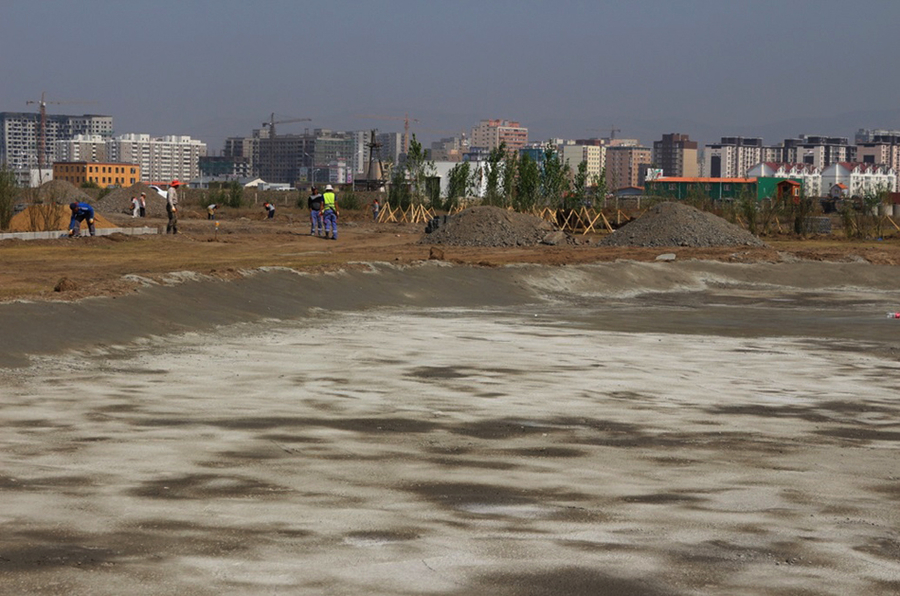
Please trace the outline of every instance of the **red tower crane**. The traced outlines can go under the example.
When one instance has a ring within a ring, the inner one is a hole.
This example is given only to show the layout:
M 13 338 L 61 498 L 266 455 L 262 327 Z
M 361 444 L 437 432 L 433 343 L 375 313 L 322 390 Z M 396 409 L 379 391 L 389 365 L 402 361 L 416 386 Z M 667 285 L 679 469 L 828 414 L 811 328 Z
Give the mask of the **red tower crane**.
M 75 101 L 45 101 L 45 92 L 42 92 L 41 100 L 27 100 L 25 105 L 35 104 L 39 104 L 40 121 L 39 125 L 38 146 L 38 166 L 39 170 L 43 170 L 44 168 L 46 137 L 46 104 L 58 105 L 79 104 L 89 104 L 97 102 Z

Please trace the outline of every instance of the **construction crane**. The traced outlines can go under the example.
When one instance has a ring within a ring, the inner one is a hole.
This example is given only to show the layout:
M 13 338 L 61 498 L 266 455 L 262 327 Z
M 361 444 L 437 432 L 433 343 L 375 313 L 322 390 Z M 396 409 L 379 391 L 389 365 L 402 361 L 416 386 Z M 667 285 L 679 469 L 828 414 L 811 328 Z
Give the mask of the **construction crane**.
M 272 138 L 276 137 L 275 126 L 277 124 L 282 124 L 300 122 L 307 121 L 311 121 L 311 118 L 298 118 L 281 120 L 275 121 L 275 113 L 272 113 L 268 122 L 263 122 L 261 126 L 269 128 L 269 137 Z
M 404 121 L 404 131 L 403 152 L 408 154 L 409 146 L 409 125 L 410 121 L 418 123 L 418 119 L 409 117 L 408 112 L 402 117 L 396 116 L 374 115 L 357 115 L 358 118 L 366 118 L 370 119 Z
M 610 129 L 610 134 L 609 138 L 611 141 L 615 139 L 615 136 L 617 132 L 621 132 L 621 129 L 617 129 L 613 124 Z
M 46 104 L 58 105 L 81 104 L 92 104 L 98 102 L 76 101 L 45 101 L 45 92 L 42 93 L 40 101 L 34 100 L 27 100 L 25 105 L 38 104 L 40 117 L 38 141 L 38 165 L 39 171 L 44 169 L 46 137 Z
M 296 118 L 279 120 L 275 121 L 275 113 L 271 113 L 270 120 L 262 123 L 262 127 L 267 127 L 269 131 L 267 142 L 261 144 L 261 148 L 264 147 L 268 149 L 265 163 L 267 166 L 268 170 L 265 174 L 272 182 L 277 176 L 275 171 L 277 167 L 276 160 L 276 147 L 275 143 L 276 137 L 276 124 L 284 124 L 298 122 L 311 121 L 311 118 Z

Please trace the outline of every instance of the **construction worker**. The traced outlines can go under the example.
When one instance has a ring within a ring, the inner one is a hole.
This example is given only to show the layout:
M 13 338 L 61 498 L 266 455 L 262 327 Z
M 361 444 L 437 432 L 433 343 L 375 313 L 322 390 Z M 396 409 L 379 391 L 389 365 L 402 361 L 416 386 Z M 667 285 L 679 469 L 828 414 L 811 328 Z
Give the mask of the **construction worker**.
M 274 219 L 275 213 L 275 207 L 272 203 L 266 202 L 263 206 L 265 210 L 266 208 L 267 214 L 267 218 L 270 219 Z
M 138 217 L 140 210 L 140 200 L 136 196 L 132 196 L 131 200 L 132 210 L 132 218 Z
M 94 215 L 94 209 L 88 203 L 80 202 L 72 202 L 69 206 L 72 213 L 69 229 L 69 235 L 73 237 L 80 237 L 80 222 L 87 220 L 89 231 L 91 236 L 95 236 Z
M 177 188 L 181 183 L 177 180 L 173 180 L 170 184 L 166 194 L 167 201 L 166 205 L 166 209 L 168 217 L 168 221 L 166 233 L 177 234 L 177 209 L 178 201 Z
M 140 205 L 139 209 L 140 213 L 139 213 L 141 218 L 146 218 L 146 193 L 142 192 L 140 196 Z
M 310 196 L 308 198 L 308 207 L 310 211 L 311 230 L 310 235 L 315 236 L 320 236 L 324 234 L 322 211 L 323 205 L 323 196 L 319 194 L 316 187 L 312 187 Z
M 338 207 L 336 194 L 331 184 L 328 184 L 323 195 L 323 214 L 325 237 L 329 239 L 329 231 L 331 240 L 337 240 L 337 227 Z
M 214 203 L 207 206 L 207 216 L 208 220 L 215 220 L 216 216 L 216 212 L 218 208 L 217 204 Z
M 373 201 L 372 206 L 373 219 L 377 222 L 378 220 L 379 215 L 380 211 L 380 204 L 377 198 L 376 197 Z

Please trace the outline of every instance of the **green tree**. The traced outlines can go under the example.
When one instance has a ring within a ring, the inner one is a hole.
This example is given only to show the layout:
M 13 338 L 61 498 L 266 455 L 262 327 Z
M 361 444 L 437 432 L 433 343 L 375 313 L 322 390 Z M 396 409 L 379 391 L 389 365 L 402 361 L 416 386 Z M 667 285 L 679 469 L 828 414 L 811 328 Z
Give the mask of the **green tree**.
M 484 203 L 490 205 L 499 206 L 503 206 L 504 201 L 502 191 L 502 165 L 506 152 L 506 147 L 505 143 L 501 143 L 499 147 L 492 149 L 489 154 L 487 162 L 487 183 L 485 192 Z
M 425 202 L 425 198 L 429 196 L 427 184 L 427 179 L 436 174 L 434 163 L 426 158 L 426 154 L 421 143 L 417 141 L 415 134 L 413 134 L 410 141 L 410 145 L 407 154 L 405 166 L 408 177 L 411 187 L 411 199 L 415 202 L 420 204 Z
M 5 163 L 0 168 L 0 229 L 8 229 L 13 215 L 17 186 L 14 172 L 7 167 Z
M 538 163 L 526 153 L 524 153 L 518 163 L 518 174 L 516 178 L 515 201 L 514 208 L 520 211 L 527 211 L 536 207 L 539 199 L 541 180 L 541 173 Z
M 594 204 L 606 207 L 606 199 L 608 192 L 608 187 L 606 177 L 606 170 L 604 167 L 599 174 L 594 176 L 593 182 L 594 190 Z
M 572 184 L 571 201 L 576 207 L 584 204 L 589 200 L 587 190 L 588 182 L 587 165 L 587 161 L 582 161 L 577 165 L 577 170 L 574 176 Z
M 516 187 L 515 183 L 518 173 L 519 151 L 508 151 L 503 162 L 502 192 L 505 205 L 514 205 L 516 202 L 515 196 L 516 192 Z
M 568 165 L 563 165 L 561 161 L 558 153 L 550 141 L 545 145 L 541 182 L 541 193 L 545 205 L 550 205 L 555 206 L 559 205 L 564 194 L 568 191 L 569 183 L 569 169 Z
M 450 209 L 454 204 L 456 200 L 467 195 L 469 188 L 470 166 L 470 162 L 458 162 L 448 173 L 448 182 L 447 201 L 445 205 L 445 209 Z
M 408 208 L 412 203 L 410 185 L 407 179 L 405 168 L 395 167 L 391 170 L 390 179 L 391 180 L 388 195 L 388 199 L 389 203 L 402 209 Z

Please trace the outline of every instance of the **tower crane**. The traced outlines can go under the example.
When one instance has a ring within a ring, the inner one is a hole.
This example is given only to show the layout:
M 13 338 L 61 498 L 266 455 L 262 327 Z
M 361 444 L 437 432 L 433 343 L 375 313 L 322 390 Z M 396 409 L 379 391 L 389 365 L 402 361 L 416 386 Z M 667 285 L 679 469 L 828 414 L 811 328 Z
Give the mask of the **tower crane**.
M 610 129 L 610 135 L 609 140 L 614 140 L 617 132 L 621 132 L 621 129 L 615 128 L 614 124 Z
M 408 153 L 409 147 L 409 125 L 410 121 L 418 123 L 420 119 L 410 118 L 408 112 L 402 117 L 397 116 L 375 115 L 357 115 L 358 118 L 366 118 L 370 119 L 404 121 L 404 134 L 403 149 L 404 153 Z
M 49 101 L 45 100 L 45 92 L 42 92 L 40 100 L 27 100 L 25 105 L 38 104 L 40 117 L 38 141 L 38 165 L 39 171 L 44 169 L 46 137 L 46 104 L 58 105 L 81 104 L 92 104 L 98 102 L 74 101 Z
M 272 138 L 276 137 L 275 126 L 277 124 L 282 124 L 306 121 L 311 121 L 311 118 L 297 118 L 281 120 L 275 121 L 275 113 L 272 113 L 269 121 L 261 123 L 263 127 L 269 127 L 269 137 Z

